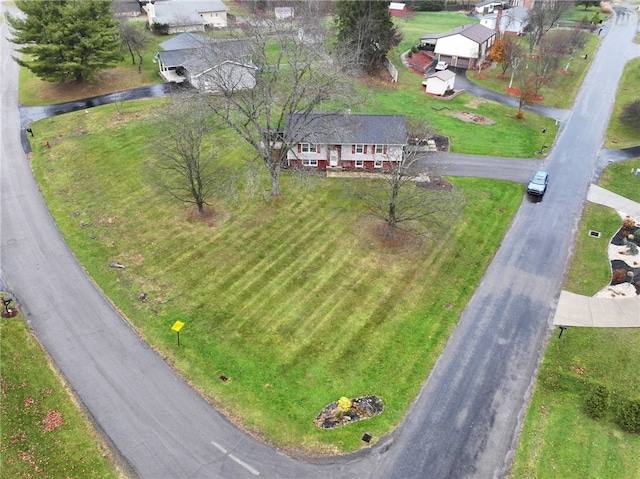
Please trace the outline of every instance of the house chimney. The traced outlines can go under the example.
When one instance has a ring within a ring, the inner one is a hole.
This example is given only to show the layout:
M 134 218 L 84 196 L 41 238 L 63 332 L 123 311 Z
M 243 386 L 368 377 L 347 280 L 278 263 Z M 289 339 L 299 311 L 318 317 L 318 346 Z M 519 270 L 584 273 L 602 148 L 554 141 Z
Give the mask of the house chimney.
M 503 6 L 502 4 L 496 9 L 497 11 L 496 22 L 495 27 L 496 37 L 500 38 L 500 29 L 501 19 L 503 12 Z

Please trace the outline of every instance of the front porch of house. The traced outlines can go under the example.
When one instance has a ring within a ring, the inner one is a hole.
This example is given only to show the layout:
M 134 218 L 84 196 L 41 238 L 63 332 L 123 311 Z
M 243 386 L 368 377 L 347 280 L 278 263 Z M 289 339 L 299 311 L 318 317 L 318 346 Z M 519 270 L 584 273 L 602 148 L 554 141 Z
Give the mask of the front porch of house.
M 164 70 L 160 69 L 159 73 L 163 80 L 167 82 L 182 83 L 188 80 L 185 75 L 179 73 L 177 69 L 168 69 Z

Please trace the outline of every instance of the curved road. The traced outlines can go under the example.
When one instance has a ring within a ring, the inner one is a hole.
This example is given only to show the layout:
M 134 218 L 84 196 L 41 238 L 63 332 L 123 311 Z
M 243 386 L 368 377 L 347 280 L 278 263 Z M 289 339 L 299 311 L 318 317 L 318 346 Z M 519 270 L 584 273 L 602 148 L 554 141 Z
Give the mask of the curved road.
M 495 258 L 403 425 L 369 450 L 312 464 L 294 460 L 244 434 L 224 419 L 170 369 L 129 326 L 97 290 L 66 247 L 44 205 L 23 152 L 20 125 L 38 117 L 33 109 L 19 118 L 17 99 L 17 65 L 11 59 L 12 46 L 6 41 L 6 21 L 1 26 L 0 58 L 3 74 L 0 96 L 0 135 L 1 263 L 0 278 L 16 297 L 27 320 L 83 404 L 132 475 L 151 478 L 266 477 L 384 477 L 421 478 L 502 477 L 506 473 L 537 366 L 551 322 L 573 238 L 589 183 L 602 158 L 597 159 L 608 115 L 602 115 L 602 105 L 612 105 L 615 89 L 605 90 L 598 85 L 617 85 L 625 60 L 635 55 L 627 48 L 635 30 L 635 14 L 618 8 L 615 23 L 605 37 L 573 109 L 567 116 L 551 154 L 546 160 L 552 183 L 542 202 L 524 201 Z M 470 168 L 479 158 L 453 154 L 446 174 Z M 493 165 L 510 179 L 523 175 L 521 170 L 507 172 L 505 160 L 495 159 Z

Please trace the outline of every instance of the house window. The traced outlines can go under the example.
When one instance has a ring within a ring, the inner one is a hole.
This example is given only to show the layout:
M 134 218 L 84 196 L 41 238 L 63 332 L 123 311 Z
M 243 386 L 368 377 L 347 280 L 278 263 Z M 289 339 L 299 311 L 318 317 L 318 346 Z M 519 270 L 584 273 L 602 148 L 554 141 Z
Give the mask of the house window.
M 360 168 L 362 168 L 364 165 L 364 160 L 355 160 L 355 167 Z
M 317 145 L 313 145 L 308 143 L 302 143 L 301 146 L 301 152 L 304 153 L 317 153 Z
M 318 161 L 315 159 L 303 159 L 302 162 L 303 166 L 310 166 L 315 167 L 318 165 Z
M 365 152 L 364 147 L 364 145 L 360 144 L 356 144 L 355 147 L 355 153 L 360 154 L 364 153 Z
M 382 154 L 384 153 L 384 149 L 383 145 L 374 145 L 374 150 L 375 154 Z
M 374 167 L 377 168 L 382 168 L 383 164 L 383 161 L 381 160 L 376 159 L 375 161 L 374 159 Z

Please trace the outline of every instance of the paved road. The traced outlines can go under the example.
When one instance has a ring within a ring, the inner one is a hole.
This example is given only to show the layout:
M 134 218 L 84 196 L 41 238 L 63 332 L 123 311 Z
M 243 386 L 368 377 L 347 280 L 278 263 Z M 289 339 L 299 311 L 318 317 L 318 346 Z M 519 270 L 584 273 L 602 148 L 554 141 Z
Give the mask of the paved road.
M 81 404 L 85 407 L 132 475 L 151 479 L 172 478 L 188 478 L 253 477 L 257 471 L 264 477 L 312 477 L 315 469 L 312 465 L 292 460 L 241 432 L 218 413 L 186 384 L 128 325 L 94 286 L 67 248 L 42 200 L 21 146 L 17 97 L 18 66 L 11 58 L 12 46 L 6 42 L 6 21 L 0 25 L 0 58 L 3 73 L 0 88 L 0 149 L 1 155 L 0 170 L 0 274 L 7 289 L 15 295 L 23 313 L 39 339 L 67 380 Z
M 476 96 L 507 105 L 517 109 L 519 105 L 519 99 L 511 95 L 497 92 L 487 89 L 476 84 L 467 78 L 468 73 L 466 69 L 456 68 L 450 68 L 457 73 L 455 81 L 456 90 L 460 89 L 472 95 Z M 554 108 L 539 104 L 527 105 L 523 106 L 523 110 L 533 112 L 540 115 L 560 121 L 565 121 L 570 111 L 571 110 Z
M 524 201 L 509 231 L 445 349 L 403 425 L 395 434 L 395 443 L 380 477 L 486 478 L 504 477 L 508 470 L 535 377 L 536 369 L 550 329 L 570 251 L 589 184 L 594 175 L 608 117 L 602 110 L 613 103 L 615 90 L 628 54 L 627 48 L 636 30 L 635 14 L 619 10 L 616 23 L 607 33 L 570 113 L 547 160 L 551 179 L 548 191 L 542 202 Z M 600 88 L 604 84 L 613 85 L 607 89 Z
M 553 183 L 543 202 L 533 203 L 525 201 L 480 287 L 463 316 L 444 353 L 402 427 L 368 451 L 344 458 L 329 459 L 316 466 L 288 458 L 237 430 L 186 385 L 137 335 L 93 286 L 65 246 L 42 201 L 21 148 L 20 124 L 31 120 L 33 111 L 19 119 L 16 90 L 17 66 L 10 59 L 11 48 L 6 41 L 6 21 L 1 27 L 0 59 L 3 73 L 0 96 L 0 134 L 1 264 L 0 277 L 15 294 L 33 329 L 72 387 L 133 475 L 152 478 L 261 477 L 486 477 L 504 475 L 549 324 L 568 253 L 578 218 L 602 134 L 605 115 L 589 115 L 611 103 L 613 93 L 594 88 L 605 74 L 608 84 L 621 73 L 619 45 L 627 45 L 631 29 L 627 18 L 608 34 L 579 98 L 580 112 L 567 116 L 567 123 L 548 161 Z M 479 159 L 461 155 L 455 160 L 469 165 Z M 496 170 L 509 169 L 504 160 L 494 160 Z M 512 178 L 523 174 L 514 170 L 504 175 Z M 553 188 L 555 180 L 563 188 Z

